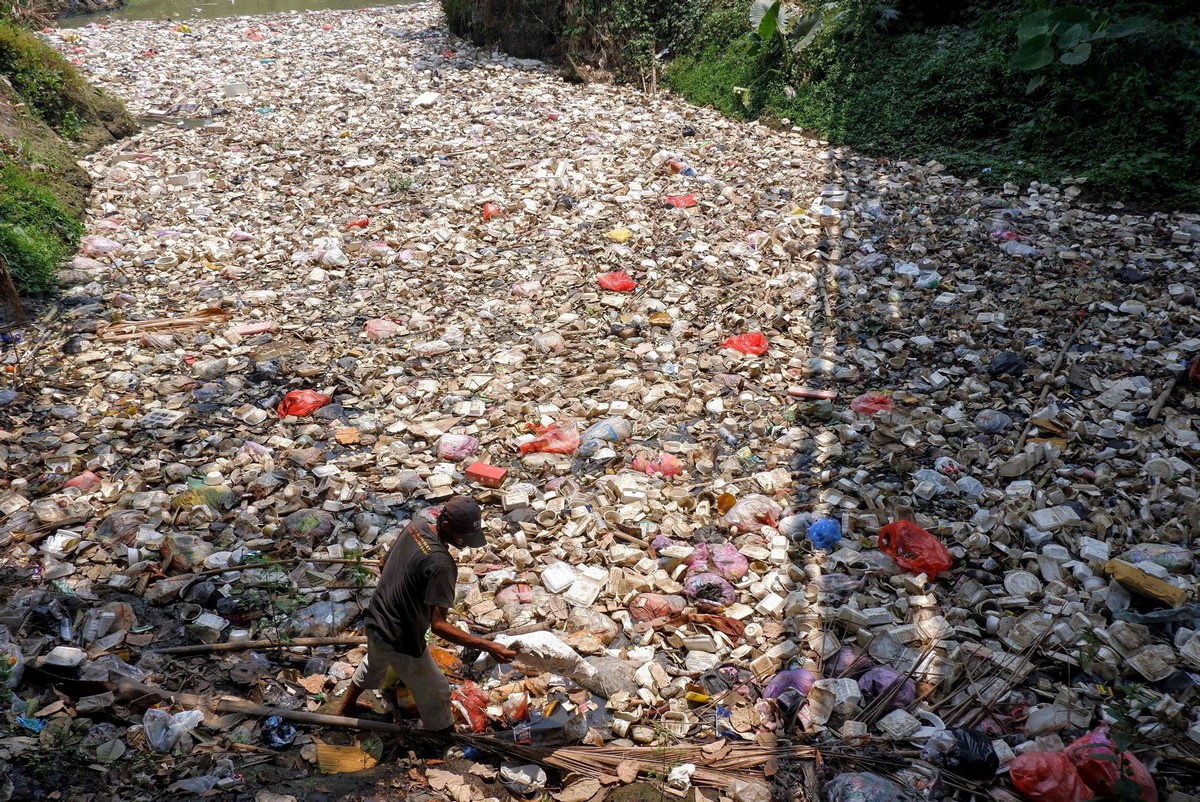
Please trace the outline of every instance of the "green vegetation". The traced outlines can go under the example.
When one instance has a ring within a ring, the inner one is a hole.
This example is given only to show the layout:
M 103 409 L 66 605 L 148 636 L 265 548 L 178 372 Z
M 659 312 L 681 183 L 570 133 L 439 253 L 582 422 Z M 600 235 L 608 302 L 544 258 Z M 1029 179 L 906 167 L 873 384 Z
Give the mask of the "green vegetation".
M 735 115 L 772 117 L 870 152 L 919 160 L 936 159 L 964 176 L 977 175 L 990 182 L 1086 177 L 1092 193 L 1169 208 L 1200 209 L 1200 18 L 1183 3 L 1089 3 L 1102 11 L 1072 12 L 1081 24 L 1063 25 L 1070 13 L 1036 14 L 1038 4 L 1021 2 L 958 5 L 950 12 L 939 0 L 915 0 L 890 6 L 847 0 L 822 5 L 825 20 L 812 44 L 790 58 L 754 45 L 747 2 L 717 4 L 702 20 L 666 73 L 666 83 L 689 99 Z M 1051 60 L 1032 50 L 1050 48 Z
M 21 293 L 48 291 L 55 285 L 55 270 L 74 253 L 82 233 L 80 220 L 89 183 L 87 174 L 75 163 L 78 151 L 91 149 L 135 130 L 135 125 L 118 103 L 89 85 L 63 57 L 32 32 L 0 18 L 0 255 Z
M 82 225 L 61 203 L 53 193 L 31 181 L 28 172 L 11 165 L 0 169 L 0 251 L 16 284 L 24 291 L 43 291 L 53 286 L 55 268 L 73 253 L 83 232 Z

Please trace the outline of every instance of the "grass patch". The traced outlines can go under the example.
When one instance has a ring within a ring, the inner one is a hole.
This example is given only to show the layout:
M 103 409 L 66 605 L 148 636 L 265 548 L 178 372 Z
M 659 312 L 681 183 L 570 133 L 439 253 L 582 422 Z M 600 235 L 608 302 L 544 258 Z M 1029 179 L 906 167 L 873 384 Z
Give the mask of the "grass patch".
M 64 125 L 75 128 L 77 136 L 82 129 L 82 121 L 95 115 L 93 99 L 95 92 L 72 66 L 55 50 L 47 45 L 33 32 L 19 28 L 9 22 L 0 21 L 0 73 L 7 77 L 16 93 L 34 115 L 61 133 Z
M 27 171 L 15 165 L 0 168 L 0 251 L 14 280 L 23 292 L 39 292 L 53 288 L 55 273 L 59 265 L 73 254 L 83 231 L 82 225 L 52 192 L 36 184 Z

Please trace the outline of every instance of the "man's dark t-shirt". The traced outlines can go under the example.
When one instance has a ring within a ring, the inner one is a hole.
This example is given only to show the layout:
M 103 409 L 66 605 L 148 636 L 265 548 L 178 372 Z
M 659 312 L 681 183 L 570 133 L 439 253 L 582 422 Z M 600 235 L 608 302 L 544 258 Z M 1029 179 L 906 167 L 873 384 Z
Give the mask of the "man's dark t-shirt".
M 366 627 L 398 653 L 420 657 L 426 650 L 426 635 L 431 623 L 431 605 L 451 609 L 454 603 L 457 567 L 446 546 L 437 537 L 435 516 L 432 509 L 419 513 L 391 547 L 377 587 L 365 614 Z

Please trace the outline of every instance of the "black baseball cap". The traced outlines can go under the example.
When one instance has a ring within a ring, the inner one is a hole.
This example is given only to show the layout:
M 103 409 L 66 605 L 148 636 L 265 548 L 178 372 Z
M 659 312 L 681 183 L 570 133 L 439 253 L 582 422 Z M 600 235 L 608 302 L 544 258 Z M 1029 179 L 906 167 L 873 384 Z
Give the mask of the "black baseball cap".
M 475 548 L 485 546 L 486 540 L 482 528 L 482 517 L 480 505 L 471 498 L 464 496 L 455 496 L 448 500 L 441 510 L 440 519 L 451 532 L 462 536 L 466 545 Z

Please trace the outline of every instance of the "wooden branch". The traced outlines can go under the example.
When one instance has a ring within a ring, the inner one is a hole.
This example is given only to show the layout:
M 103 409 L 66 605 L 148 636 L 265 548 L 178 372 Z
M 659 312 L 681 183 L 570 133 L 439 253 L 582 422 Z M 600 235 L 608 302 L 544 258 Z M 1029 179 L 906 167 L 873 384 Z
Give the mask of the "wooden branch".
M 145 650 L 150 653 L 169 655 L 192 655 L 222 652 L 234 652 L 258 649 L 285 649 L 293 647 L 310 647 L 344 645 L 361 645 L 367 642 L 367 637 L 356 635 L 345 635 L 341 636 L 296 638 L 288 641 L 278 640 L 261 640 L 225 643 L 199 644 Z
M 424 730 L 402 726 L 387 722 L 338 716 L 263 706 L 246 700 L 233 698 L 220 698 L 213 700 L 199 695 L 169 691 L 122 678 L 116 681 L 114 689 L 119 696 L 128 700 L 149 696 L 193 709 L 204 708 L 219 713 L 238 713 L 257 718 L 277 716 L 286 721 L 309 725 L 334 727 L 399 735 L 435 735 Z

